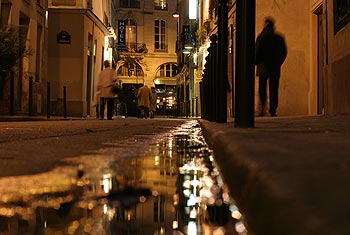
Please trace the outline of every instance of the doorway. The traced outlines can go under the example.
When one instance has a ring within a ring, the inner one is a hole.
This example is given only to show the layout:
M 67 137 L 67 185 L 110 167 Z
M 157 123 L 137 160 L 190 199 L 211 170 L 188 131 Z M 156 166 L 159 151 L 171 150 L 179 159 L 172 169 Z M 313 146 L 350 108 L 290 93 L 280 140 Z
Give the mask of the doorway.
M 325 112 L 325 88 L 324 67 L 324 46 L 326 45 L 324 39 L 324 27 L 323 8 L 321 4 L 314 12 L 314 13 L 317 17 L 317 25 L 318 23 L 317 30 L 317 78 L 317 114 L 324 114 Z
M 90 115 L 91 99 L 91 95 L 93 91 L 92 81 L 93 65 L 92 65 L 94 49 L 93 51 L 93 37 L 90 33 L 88 36 L 88 46 L 87 65 L 87 79 L 86 83 L 87 87 L 86 88 L 86 100 L 87 108 L 86 108 L 88 117 Z

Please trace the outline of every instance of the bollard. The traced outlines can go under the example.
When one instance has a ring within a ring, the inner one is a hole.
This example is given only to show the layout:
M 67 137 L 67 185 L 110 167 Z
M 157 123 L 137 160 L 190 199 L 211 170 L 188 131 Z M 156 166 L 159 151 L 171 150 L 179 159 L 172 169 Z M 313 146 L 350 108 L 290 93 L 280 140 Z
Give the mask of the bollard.
M 202 81 L 200 83 L 199 81 L 200 93 L 200 101 L 201 113 L 201 117 L 202 119 L 206 119 L 205 114 L 205 98 L 204 100 L 205 96 L 204 94 L 205 88 L 204 89 L 205 77 L 205 69 L 204 69 L 202 77 Z
M 31 75 L 29 78 L 29 86 L 28 97 L 29 95 L 28 100 L 28 112 L 29 116 L 33 116 L 34 115 L 33 104 L 33 78 Z
M 67 104 L 66 106 L 67 101 L 66 90 L 66 86 L 64 86 L 63 89 L 63 108 L 64 118 L 67 118 Z
M 217 43 L 218 51 L 218 63 L 216 85 L 216 93 L 217 91 L 216 100 L 216 122 L 223 123 L 227 123 L 227 99 L 228 69 L 228 29 L 227 31 L 228 25 L 228 5 L 227 7 L 228 0 L 219 0 L 218 21 L 218 45 Z
M 207 103 L 208 101 L 207 112 L 208 120 L 211 121 L 216 121 L 216 108 L 217 92 L 217 88 L 216 83 L 218 70 L 217 72 L 217 53 L 218 48 L 217 43 L 217 36 L 218 35 L 214 34 L 210 36 L 211 44 L 211 45 L 208 50 L 209 52 L 209 58 L 208 62 L 209 62 L 208 71 L 208 75 L 207 96 Z
M 195 117 L 198 117 L 199 115 L 199 99 L 197 96 L 195 99 L 195 107 L 196 105 L 195 113 Z
M 235 84 L 236 82 L 235 91 L 235 121 L 234 125 L 237 127 L 246 128 L 254 127 L 254 117 L 255 75 L 254 73 L 255 69 L 254 64 L 255 42 L 255 0 L 238 0 L 236 3 L 237 12 L 236 51 L 236 77 Z
M 50 118 L 50 114 L 51 110 L 49 109 L 51 109 L 50 98 L 50 82 L 47 82 L 47 118 Z
M 15 115 L 15 111 L 14 96 L 15 87 L 14 84 L 14 71 L 11 71 L 10 74 L 10 116 L 11 116 Z

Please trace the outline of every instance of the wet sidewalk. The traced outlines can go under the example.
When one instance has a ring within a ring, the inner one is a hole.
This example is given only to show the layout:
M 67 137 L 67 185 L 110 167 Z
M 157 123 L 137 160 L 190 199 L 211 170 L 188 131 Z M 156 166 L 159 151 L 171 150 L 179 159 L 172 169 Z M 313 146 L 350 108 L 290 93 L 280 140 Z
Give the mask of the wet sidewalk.
M 206 140 L 214 151 L 215 158 L 230 189 L 239 207 L 246 217 L 250 234 L 259 235 L 278 235 L 283 234 L 314 235 L 333 234 L 341 235 L 349 234 L 350 210 L 350 115 L 341 115 L 337 116 L 281 117 L 273 118 L 267 117 L 255 119 L 255 128 L 235 128 L 232 122 L 224 124 L 212 123 L 204 120 L 200 121 Z

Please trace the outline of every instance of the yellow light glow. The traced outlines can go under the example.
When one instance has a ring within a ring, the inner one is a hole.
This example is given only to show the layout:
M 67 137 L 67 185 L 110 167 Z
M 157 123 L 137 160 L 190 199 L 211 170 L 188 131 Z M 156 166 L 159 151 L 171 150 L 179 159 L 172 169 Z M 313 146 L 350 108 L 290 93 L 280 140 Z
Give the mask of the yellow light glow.
M 173 229 L 177 229 L 178 227 L 178 221 L 173 221 L 172 226 Z

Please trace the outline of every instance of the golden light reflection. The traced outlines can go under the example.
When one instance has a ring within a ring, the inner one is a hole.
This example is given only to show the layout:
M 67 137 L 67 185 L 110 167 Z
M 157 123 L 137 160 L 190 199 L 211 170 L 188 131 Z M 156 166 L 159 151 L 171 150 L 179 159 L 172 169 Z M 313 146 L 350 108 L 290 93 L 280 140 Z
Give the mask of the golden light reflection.
M 143 222 L 149 220 L 154 223 L 152 213 L 157 213 L 159 221 L 163 215 L 167 221 L 167 227 L 156 226 L 157 235 L 163 234 L 170 229 L 176 230 L 172 234 L 193 234 L 218 235 L 225 234 L 225 228 L 215 225 L 216 215 L 222 211 L 216 211 L 215 206 L 231 205 L 233 201 L 216 167 L 212 151 L 208 150 L 202 137 L 194 137 L 187 135 L 202 135 L 195 121 L 182 127 L 169 138 L 163 138 L 161 144 L 157 144 L 156 154 L 147 156 L 146 164 L 139 158 L 128 159 L 121 165 L 121 159 L 116 160 L 115 156 L 109 158 L 104 156 L 100 158 L 88 156 L 82 158 L 77 162 L 72 160 L 76 167 L 56 170 L 47 174 L 13 178 L 6 180 L 0 179 L 0 196 L 2 202 L 25 202 L 28 207 L 23 205 L 11 208 L 4 206 L 0 207 L 0 215 L 10 218 L 15 216 L 28 221 L 39 221 L 41 229 L 44 229 L 46 235 L 81 234 L 99 235 L 108 234 L 111 223 L 127 224 L 141 228 Z M 124 195 L 120 198 L 119 191 L 130 185 L 134 187 L 147 188 L 152 192 L 150 196 L 148 191 L 147 196 L 140 195 L 138 191 L 131 191 L 131 195 Z M 57 216 L 62 213 L 77 220 L 70 224 L 66 223 L 62 225 L 52 224 L 49 216 Z M 227 214 L 231 222 L 244 219 L 237 207 L 231 207 Z M 77 169 L 80 162 L 84 162 L 84 175 L 77 179 Z M 235 226 L 239 235 L 247 235 L 244 223 Z M 204 233 L 203 226 L 209 227 L 209 231 Z M 162 172 L 160 179 L 158 173 Z M 207 167 L 211 164 L 215 167 Z M 213 214 L 209 215 L 210 209 Z M 6 188 L 6 184 L 11 186 Z
M 173 221 L 172 226 L 173 229 L 178 229 L 178 221 Z
M 154 164 L 155 166 L 159 166 L 160 162 L 160 157 L 159 156 L 155 156 Z
M 246 228 L 244 224 L 242 223 L 244 222 L 239 221 L 241 222 L 236 223 L 235 228 L 236 231 L 240 234 L 244 233 L 246 230 Z

